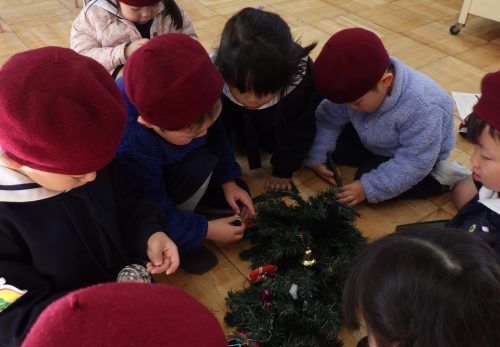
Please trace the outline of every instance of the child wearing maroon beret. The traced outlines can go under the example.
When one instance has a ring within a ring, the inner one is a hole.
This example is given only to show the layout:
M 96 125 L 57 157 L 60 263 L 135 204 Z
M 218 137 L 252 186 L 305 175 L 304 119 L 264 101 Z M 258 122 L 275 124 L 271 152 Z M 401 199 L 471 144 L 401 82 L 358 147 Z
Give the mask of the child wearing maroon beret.
M 122 268 L 132 262 L 145 264 L 150 272 L 171 274 L 178 267 L 179 257 L 176 246 L 163 231 L 163 216 L 158 208 L 140 192 L 115 164 L 107 164 L 113 159 L 125 126 L 126 118 L 122 97 L 113 79 L 102 66 L 90 58 L 82 56 L 67 48 L 45 47 L 14 55 L 0 69 L 0 194 L 0 274 L 3 284 L 0 288 L 0 346 L 17 346 L 39 314 L 53 301 L 69 292 L 92 284 L 114 281 Z
M 110 283 L 92 286 L 70 293 L 51 304 L 39 317 L 21 347 L 79 346 L 106 347 L 112 346 L 127 347 L 193 347 L 197 346 L 212 347 L 228 347 L 222 328 L 214 315 L 205 307 L 181 289 L 169 285 L 159 284 L 117 283 Z
M 243 150 L 247 157 L 250 170 L 261 168 L 261 149 L 271 154 L 272 173 L 265 183 L 266 190 L 283 189 L 292 189 L 292 174 L 300 169 L 315 135 L 315 124 L 314 111 L 320 100 L 314 88 L 312 77 L 312 61 L 308 56 L 317 43 L 303 47 L 293 39 L 289 26 L 280 16 L 274 13 L 254 8 L 244 8 L 228 20 L 221 35 L 220 44 L 215 54 L 214 62 L 223 77 L 225 82 L 222 99 L 223 104 L 221 116 L 230 135 L 234 148 Z
M 132 56 L 124 69 L 124 76 L 116 82 L 125 97 L 128 111 L 128 123 L 117 156 L 119 161 L 138 181 L 148 196 L 160 205 L 166 217 L 165 226 L 181 251 L 181 266 L 191 273 L 202 273 L 216 265 L 218 259 L 203 246 L 205 239 L 223 242 L 232 242 L 242 239 L 245 225 L 232 225 L 238 218 L 238 214 L 246 218 L 254 215 L 253 205 L 245 184 L 240 180 L 241 170 L 235 159 L 224 128 L 219 117 L 221 106 L 220 98 L 223 80 L 200 43 L 187 35 L 171 33 L 152 39 Z M 208 221 L 206 217 L 194 212 L 198 205 L 208 206 L 233 215 Z
M 453 193 L 454 202 L 460 209 L 455 217 L 449 222 L 447 226 L 462 228 L 472 232 L 478 233 L 489 242 L 490 246 L 495 250 L 500 261 L 500 200 L 498 194 L 500 190 L 500 71 L 488 74 L 483 78 L 481 86 L 481 97 L 473 109 L 473 113 L 469 116 L 470 122 L 468 128 L 467 136 L 475 146 L 471 159 L 473 174 L 458 185 Z
M 179 7 L 174 0 L 94 0 L 87 3 L 73 23 L 70 38 L 71 48 L 76 52 L 95 59 L 116 77 L 131 54 L 153 37 L 171 32 L 180 32 L 196 38 L 196 34 L 193 25 L 189 17 Z
M 314 64 L 313 75 L 316 88 L 326 98 L 316 110 L 316 136 L 305 163 L 327 182 L 336 187 L 332 171 L 326 167 L 328 155 L 334 163 L 358 167 L 353 183 L 345 184 L 337 196 L 340 202 L 353 206 L 365 201 L 374 203 L 398 197 L 411 198 L 425 198 L 442 192 L 463 176 L 459 170 L 445 162 L 454 146 L 453 104 L 450 96 L 441 87 L 428 77 L 388 55 L 382 42 L 373 32 L 360 28 L 350 28 L 338 32 L 328 40 Z

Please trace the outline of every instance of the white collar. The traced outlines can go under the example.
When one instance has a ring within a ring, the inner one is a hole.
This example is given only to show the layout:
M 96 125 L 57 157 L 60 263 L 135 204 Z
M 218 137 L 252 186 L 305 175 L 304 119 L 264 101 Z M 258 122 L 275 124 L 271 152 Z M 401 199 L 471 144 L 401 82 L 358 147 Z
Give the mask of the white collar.
M 480 188 L 479 193 L 479 197 L 478 201 L 485 206 L 498 214 L 500 214 L 500 200 L 498 194 L 498 192 L 491 190 L 483 186 L 483 187 Z
M 50 190 L 38 185 L 28 177 L 6 167 L 0 165 L 0 202 L 25 202 L 41 200 L 55 196 L 62 193 L 57 191 Z

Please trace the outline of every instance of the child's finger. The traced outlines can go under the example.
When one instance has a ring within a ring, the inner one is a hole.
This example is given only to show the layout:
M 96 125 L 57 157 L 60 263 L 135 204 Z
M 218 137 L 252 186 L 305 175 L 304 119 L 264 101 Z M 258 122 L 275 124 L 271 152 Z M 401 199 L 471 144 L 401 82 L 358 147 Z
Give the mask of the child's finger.
M 162 245 L 158 242 L 151 242 L 148 246 L 147 254 L 149 259 L 155 267 L 161 266 L 163 263 L 163 249 Z
M 234 213 L 238 214 L 240 213 L 240 209 L 237 203 L 237 200 L 235 199 L 228 199 L 228 201 L 227 201 L 229 205 L 233 211 Z

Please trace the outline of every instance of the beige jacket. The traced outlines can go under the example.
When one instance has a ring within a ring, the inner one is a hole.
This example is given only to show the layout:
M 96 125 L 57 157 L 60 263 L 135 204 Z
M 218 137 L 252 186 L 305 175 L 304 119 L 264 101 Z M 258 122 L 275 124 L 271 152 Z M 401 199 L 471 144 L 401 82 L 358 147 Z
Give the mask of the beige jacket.
M 111 73 L 118 66 L 125 63 L 126 59 L 124 54 L 126 44 L 141 39 L 141 35 L 133 23 L 121 17 L 117 9 L 104 0 L 91 1 L 87 6 L 85 6 L 72 24 L 70 43 L 72 49 L 81 54 L 92 58 L 96 60 L 100 63 Z M 170 17 L 159 14 L 154 18 L 151 28 L 151 37 L 171 32 L 181 32 L 196 38 L 196 34 L 192 23 L 189 17 L 181 10 L 183 17 L 183 26 L 181 30 L 175 28 Z

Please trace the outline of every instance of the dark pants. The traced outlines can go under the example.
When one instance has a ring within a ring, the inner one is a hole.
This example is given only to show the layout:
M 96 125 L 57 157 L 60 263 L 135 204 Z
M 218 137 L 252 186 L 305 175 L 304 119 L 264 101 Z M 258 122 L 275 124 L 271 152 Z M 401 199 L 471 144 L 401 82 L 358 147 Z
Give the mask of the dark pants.
M 352 124 L 350 122 L 344 129 L 337 141 L 336 148 L 332 155 L 332 159 L 336 164 L 356 167 L 358 168 L 353 179 L 358 180 L 365 173 L 367 173 L 376 168 L 381 164 L 393 158 L 379 156 L 371 152 L 365 148 L 360 139 Z M 398 198 L 412 199 L 427 198 L 442 193 L 444 190 L 442 185 L 429 174 L 421 181 L 407 191 L 401 194 Z
M 181 160 L 170 166 L 165 170 L 163 175 L 168 195 L 173 204 L 177 205 L 187 200 L 197 192 L 213 171 L 218 162 L 218 158 L 211 153 L 205 146 L 203 146 L 193 151 L 187 155 Z M 200 202 L 215 208 L 230 208 L 226 201 L 221 185 L 214 183 L 211 179 L 206 191 Z M 240 179 L 235 180 L 237 185 L 249 192 L 249 190 L 245 182 Z

